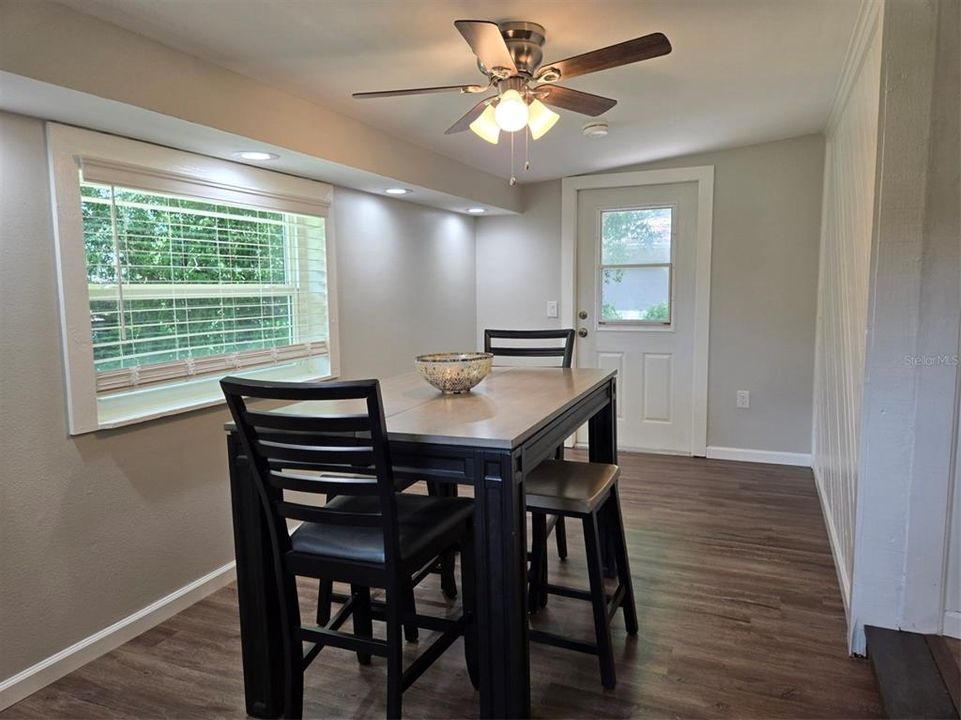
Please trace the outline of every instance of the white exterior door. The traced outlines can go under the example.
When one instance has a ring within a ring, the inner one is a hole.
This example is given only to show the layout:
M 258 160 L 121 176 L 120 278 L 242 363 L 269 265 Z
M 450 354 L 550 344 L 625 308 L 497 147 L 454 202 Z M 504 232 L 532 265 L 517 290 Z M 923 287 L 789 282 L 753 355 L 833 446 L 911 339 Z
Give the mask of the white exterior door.
M 698 183 L 685 183 L 579 190 L 577 204 L 577 358 L 579 366 L 618 370 L 618 443 L 621 448 L 692 455 L 694 391 L 695 307 L 697 248 Z

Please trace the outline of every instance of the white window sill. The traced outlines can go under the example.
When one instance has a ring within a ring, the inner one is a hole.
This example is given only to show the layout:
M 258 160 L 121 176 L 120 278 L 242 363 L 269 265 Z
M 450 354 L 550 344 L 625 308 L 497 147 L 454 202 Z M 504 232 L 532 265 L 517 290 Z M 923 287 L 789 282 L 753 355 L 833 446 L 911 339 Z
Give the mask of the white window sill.
M 103 430 L 121 427 L 195 410 L 219 405 L 225 402 L 219 383 L 220 376 L 209 376 L 193 380 L 150 386 L 97 397 L 98 429 Z M 268 367 L 243 369 L 237 372 L 236 376 L 276 381 L 316 381 L 333 379 L 328 355 Z

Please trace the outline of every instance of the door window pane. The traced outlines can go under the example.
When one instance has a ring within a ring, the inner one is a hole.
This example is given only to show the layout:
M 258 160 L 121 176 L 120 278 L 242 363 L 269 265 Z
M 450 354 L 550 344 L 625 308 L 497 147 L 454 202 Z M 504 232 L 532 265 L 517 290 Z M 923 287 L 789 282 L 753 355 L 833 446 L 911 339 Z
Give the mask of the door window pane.
M 601 225 L 602 265 L 666 264 L 671 262 L 672 207 L 606 211 L 602 212 Z
M 656 266 L 652 267 L 605 267 L 601 269 L 601 322 L 632 321 L 670 323 L 670 276 L 671 270 L 669 266 Z

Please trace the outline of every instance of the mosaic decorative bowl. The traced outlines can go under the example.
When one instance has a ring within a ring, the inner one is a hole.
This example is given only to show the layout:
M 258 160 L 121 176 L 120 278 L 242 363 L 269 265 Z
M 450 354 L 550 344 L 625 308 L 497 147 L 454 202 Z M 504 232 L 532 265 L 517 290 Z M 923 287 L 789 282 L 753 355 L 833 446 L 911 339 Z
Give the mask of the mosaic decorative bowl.
M 481 352 L 435 353 L 418 356 L 415 361 L 417 370 L 429 383 L 446 394 L 458 394 L 467 392 L 485 378 L 491 370 L 493 354 Z

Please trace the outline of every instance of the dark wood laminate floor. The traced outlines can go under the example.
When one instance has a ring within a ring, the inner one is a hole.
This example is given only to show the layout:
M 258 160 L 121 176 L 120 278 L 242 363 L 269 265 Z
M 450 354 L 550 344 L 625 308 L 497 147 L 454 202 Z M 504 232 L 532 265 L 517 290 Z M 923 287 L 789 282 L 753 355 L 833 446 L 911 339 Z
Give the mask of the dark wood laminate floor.
M 843 607 L 811 472 L 806 469 L 624 453 L 621 491 L 641 628 L 638 638 L 628 638 L 619 615 L 613 631 L 619 683 L 614 691 L 602 690 L 595 658 L 542 646 L 532 647 L 532 709 L 535 717 L 820 718 L 881 717 L 880 700 L 869 664 L 846 656 Z M 230 586 L 1 713 L 0 718 L 244 717 L 235 587 Z M 377 657 L 370 667 L 359 667 L 351 653 L 328 649 L 310 667 L 306 681 L 305 717 L 383 717 L 385 666 Z M 477 715 L 477 697 L 468 681 L 459 642 L 403 696 L 406 717 L 469 717 Z M 567 633 L 590 638 L 592 629 L 589 605 L 554 597 L 537 625 L 565 626 Z M 569 525 L 570 558 L 562 564 L 552 550 L 551 576 L 562 583 L 587 586 L 580 529 Z M 420 611 L 442 613 L 448 610 L 434 575 L 417 589 Z M 303 585 L 304 606 L 313 607 L 314 588 Z

